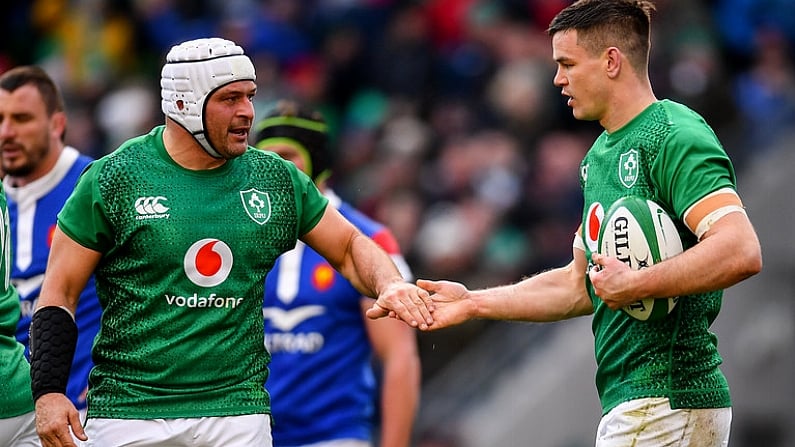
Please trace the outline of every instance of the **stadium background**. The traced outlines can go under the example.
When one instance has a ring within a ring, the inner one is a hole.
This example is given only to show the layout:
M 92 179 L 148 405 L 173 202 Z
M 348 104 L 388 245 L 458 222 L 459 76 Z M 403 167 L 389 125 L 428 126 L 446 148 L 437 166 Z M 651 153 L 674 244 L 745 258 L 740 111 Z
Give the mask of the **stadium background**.
M 566 261 L 579 216 L 577 164 L 600 129 L 596 123 L 575 122 L 551 81 L 554 71 L 546 24 L 569 0 L 32 0 L 1 3 L 0 10 L 0 72 L 19 64 L 42 64 L 63 88 L 69 116 L 68 143 L 96 157 L 109 152 L 128 137 L 147 131 L 163 120 L 159 107 L 159 69 L 168 47 L 182 40 L 213 35 L 230 38 L 244 47 L 257 65 L 257 111 L 263 113 L 280 97 L 293 97 L 319 105 L 332 125 L 336 160 L 334 186 L 340 195 L 392 227 L 417 277 L 459 279 L 474 287 L 502 284 Z M 795 217 L 790 178 L 795 165 L 795 0 L 658 0 L 654 24 L 651 75 L 657 95 L 684 102 L 706 116 L 736 163 L 740 191 L 762 240 L 765 262 L 763 273 L 728 291 L 716 327 L 735 401 L 732 447 L 795 446 L 795 246 L 791 231 Z M 588 319 L 546 325 L 477 321 L 439 332 L 418 334 L 424 382 L 416 445 L 426 447 L 524 446 L 575 447 L 591 445 L 600 410 L 593 386 L 593 360 Z

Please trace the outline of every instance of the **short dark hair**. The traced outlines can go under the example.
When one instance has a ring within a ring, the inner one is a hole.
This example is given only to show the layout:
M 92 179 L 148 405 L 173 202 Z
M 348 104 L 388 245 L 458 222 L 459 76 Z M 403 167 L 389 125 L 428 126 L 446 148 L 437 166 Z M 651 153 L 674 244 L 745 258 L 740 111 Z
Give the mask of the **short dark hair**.
M 40 67 L 33 65 L 26 66 L 18 66 L 7 71 L 0 76 L 0 89 L 12 92 L 23 86 L 31 84 L 38 90 L 43 100 L 48 115 L 51 116 L 55 113 L 65 111 L 64 102 L 59 89 L 50 76 Z
M 651 15 L 656 8 L 649 0 L 579 0 L 564 9 L 553 18 L 547 31 L 550 37 L 561 31 L 577 30 L 578 44 L 594 55 L 612 46 L 618 47 L 628 57 L 630 62 L 639 74 L 647 70 L 651 43 L 650 39 Z

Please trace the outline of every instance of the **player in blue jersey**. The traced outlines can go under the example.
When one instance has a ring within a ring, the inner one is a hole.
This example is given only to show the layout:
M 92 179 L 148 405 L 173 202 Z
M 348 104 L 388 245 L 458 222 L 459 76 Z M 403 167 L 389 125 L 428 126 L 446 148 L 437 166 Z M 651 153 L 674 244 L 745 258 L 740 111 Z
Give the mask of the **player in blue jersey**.
M 272 398 L 274 447 L 310 446 L 320 443 L 325 447 L 368 447 L 377 444 L 383 447 L 410 446 L 413 423 L 419 399 L 420 367 L 415 333 L 409 326 L 394 320 L 370 320 L 363 316 L 374 300 L 363 296 L 315 251 L 300 242 L 296 248 L 280 256 L 266 280 L 264 307 L 266 344 L 271 355 L 270 374 L 267 384 Z M 407 280 L 411 280 L 411 273 L 389 228 L 374 221 L 341 200 L 327 184 L 331 166 L 327 126 L 319 112 L 307 110 L 294 101 L 280 101 L 273 112 L 257 124 L 256 147 L 274 152 L 291 161 L 312 178 L 318 187 L 340 213 L 388 252 Z M 374 372 L 373 353 L 379 362 L 380 381 Z M 379 434 L 373 433 L 377 424 Z
M 31 319 L 40 291 L 58 213 L 73 189 L 80 174 L 93 159 L 64 144 L 67 121 L 63 100 L 56 85 L 45 71 L 35 66 L 20 66 L 5 72 L 0 79 L 0 89 L 8 94 L 2 101 L 6 122 L 0 137 L 2 152 L 0 165 L 6 174 L 3 184 L 8 200 L 12 244 L 11 279 L 19 292 L 21 307 L 21 316 L 15 337 L 26 346 L 26 355 L 29 356 L 29 330 Z M 79 332 L 75 356 L 71 368 L 67 395 L 81 412 L 85 410 L 88 378 L 91 367 L 91 345 L 98 330 L 101 312 L 92 277 L 81 294 L 79 305 L 75 314 Z
M 31 384 L 29 364 L 25 357 L 25 346 L 16 339 L 15 335 L 20 318 L 20 300 L 15 287 L 11 284 L 12 254 L 8 207 L 6 195 L 0 187 L 0 360 L 0 436 L 0 445 L 26 447 L 41 446 L 36 432 L 33 400 L 30 391 Z M 12 159 L 25 149 L 20 140 L 28 143 L 32 140 L 40 141 L 42 123 L 51 123 L 53 114 L 48 112 L 35 86 L 17 90 L 8 86 L 6 81 L 10 75 L 6 72 L 0 79 L 0 168 L 6 168 L 6 159 Z

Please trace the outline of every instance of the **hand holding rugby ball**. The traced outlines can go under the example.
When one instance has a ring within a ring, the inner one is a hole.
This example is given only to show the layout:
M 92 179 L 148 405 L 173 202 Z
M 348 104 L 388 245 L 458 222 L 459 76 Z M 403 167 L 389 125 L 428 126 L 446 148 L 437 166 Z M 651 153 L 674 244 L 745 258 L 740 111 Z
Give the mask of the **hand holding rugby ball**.
M 626 196 L 616 201 L 607 211 L 599 232 L 598 245 L 601 254 L 618 258 L 634 270 L 645 268 L 682 252 L 684 247 L 671 217 L 658 205 L 652 201 L 636 196 Z M 652 321 L 660 319 L 669 314 L 675 307 L 678 297 L 645 299 L 624 307 L 624 311 L 635 319 L 643 321 Z

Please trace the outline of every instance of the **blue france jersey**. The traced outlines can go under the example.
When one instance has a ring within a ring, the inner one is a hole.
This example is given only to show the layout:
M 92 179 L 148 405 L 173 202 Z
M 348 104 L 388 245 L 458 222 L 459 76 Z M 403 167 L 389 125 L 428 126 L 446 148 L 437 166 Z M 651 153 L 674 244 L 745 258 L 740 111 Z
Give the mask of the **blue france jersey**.
M 13 186 L 7 177 L 3 182 L 8 200 L 11 234 L 12 258 L 11 280 L 20 294 L 21 316 L 18 324 L 16 337 L 26 347 L 25 353 L 29 358 L 29 330 L 31 320 L 40 292 L 57 216 L 83 169 L 93 160 L 70 147 L 65 147 L 53 170 L 43 177 L 27 185 L 20 187 Z M 67 389 L 67 395 L 79 410 L 86 407 L 86 393 L 89 372 L 92 366 L 90 350 L 99 326 L 101 310 L 96 294 L 92 277 L 81 295 L 75 316 L 79 331 L 78 340 Z
M 372 360 L 373 353 L 366 330 L 361 305 L 362 295 L 320 255 L 300 241 L 295 249 L 282 255 L 266 278 L 263 314 L 265 318 L 265 342 L 271 354 L 270 373 L 266 386 L 271 394 L 273 422 L 273 447 L 295 446 L 343 438 L 370 440 L 375 422 L 377 382 L 374 374 Z M 392 234 L 386 227 L 370 219 L 333 195 L 328 194 L 343 216 L 382 246 L 393 258 L 406 279 L 410 280 L 410 274 Z

